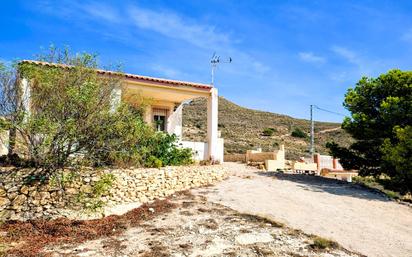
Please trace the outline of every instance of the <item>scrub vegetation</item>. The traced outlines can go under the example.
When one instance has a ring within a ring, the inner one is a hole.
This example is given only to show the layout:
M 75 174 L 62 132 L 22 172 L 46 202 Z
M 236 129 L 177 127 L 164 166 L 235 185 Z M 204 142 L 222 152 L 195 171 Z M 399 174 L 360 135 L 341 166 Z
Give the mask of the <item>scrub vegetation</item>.
M 218 126 L 225 141 L 225 153 L 245 153 L 246 150 L 255 149 L 260 147 L 264 151 L 278 150 L 280 144 L 284 144 L 286 149 L 286 157 L 289 159 L 296 159 L 302 156 L 309 156 L 309 140 L 308 136 L 310 129 L 310 120 L 292 118 L 292 117 L 280 114 L 255 110 L 242 107 L 222 97 L 219 97 L 219 122 Z M 207 117 L 204 111 L 206 108 L 206 99 L 194 99 L 189 105 L 184 107 L 183 112 L 184 137 L 188 140 L 199 141 L 205 140 L 207 128 L 206 123 Z M 341 124 L 337 123 L 323 122 L 315 122 L 315 149 L 322 154 L 328 154 L 328 150 L 325 146 L 327 142 L 334 141 L 344 146 L 348 146 L 353 140 L 350 135 L 340 128 Z M 296 137 L 291 134 L 296 130 L 302 131 L 299 135 L 305 135 L 305 137 Z
M 142 104 L 129 104 L 130 100 L 120 103 L 114 103 L 113 93 L 122 85 L 122 72 L 116 66 L 110 69 L 119 71 L 109 76 L 101 74 L 95 70 L 100 68 L 96 55 L 87 53 L 73 54 L 68 50 L 51 47 L 50 50 L 38 56 L 38 61 L 53 63 L 59 65 L 27 61 L 16 63 L 10 66 L 0 63 L 0 117 L 0 129 L 10 131 L 9 139 L 10 143 L 8 155 L 0 158 L 3 165 L 12 165 L 39 168 L 47 177 L 66 167 L 90 166 L 95 167 L 109 166 L 126 167 L 159 167 L 167 165 L 183 165 L 192 163 L 192 150 L 179 148 L 176 136 L 156 131 L 142 119 L 146 101 L 134 101 Z M 29 90 L 22 87 L 23 78 L 28 80 L 30 84 Z

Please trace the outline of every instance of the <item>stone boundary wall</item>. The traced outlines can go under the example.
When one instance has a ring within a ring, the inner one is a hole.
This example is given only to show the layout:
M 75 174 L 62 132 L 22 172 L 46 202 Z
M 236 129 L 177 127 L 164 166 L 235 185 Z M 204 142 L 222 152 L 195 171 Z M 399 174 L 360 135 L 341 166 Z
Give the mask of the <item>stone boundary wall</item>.
M 107 169 L 97 170 L 89 169 L 79 172 L 75 172 L 76 176 L 62 187 L 55 186 L 52 179 L 40 183 L 38 178 L 33 170 L 23 169 L 0 168 L 0 220 L 26 220 L 38 218 L 51 218 L 66 217 L 76 219 L 96 218 L 111 214 L 120 214 L 151 200 L 168 196 L 176 192 L 215 183 L 227 177 L 229 172 L 221 165 L 212 165 L 204 166 L 192 165 L 190 166 L 178 166 L 164 167 L 160 169 Z M 107 205 L 102 211 L 92 213 L 84 209 L 84 205 L 79 203 L 79 195 L 90 192 L 95 184 L 99 181 L 102 175 L 109 173 L 115 175 L 115 181 L 108 194 L 104 195 L 99 199 Z M 65 171 L 67 175 L 70 171 Z
M 267 160 L 276 160 L 276 152 L 259 152 L 255 153 L 251 151 L 247 151 L 246 156 L 246 162 L 264 162 Z
M 245 163 L 246 161 L 246 154 L 225 154 L 224 157 L 224 161 L 227 162 L 241 162 Z

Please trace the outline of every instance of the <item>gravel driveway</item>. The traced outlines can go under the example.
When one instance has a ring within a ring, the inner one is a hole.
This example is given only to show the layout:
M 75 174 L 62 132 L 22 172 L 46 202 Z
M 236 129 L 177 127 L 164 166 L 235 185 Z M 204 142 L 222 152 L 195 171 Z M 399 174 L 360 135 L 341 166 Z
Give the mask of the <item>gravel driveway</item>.
M 393 256 L 397 257 L 412 256 L 412 208 L 389 200 L 383 196 L 345 182 L 304 175 L 295 175 L 267 173 L 261 173 L 256 169 L 241 164 L 231 163 L 225 163 L 233 173 L 230 178 L 214 187 L 215 190 L 209 190 L 206 195 L 208 200 L 225 205 L 239 211 L 268 216 L 286 224 L 296 229 L 300 229 L 307 233 L 311 233 L 335 240 L 346 248 L 370 256 Z M 198 192 L 202 192 L 201 188 Z

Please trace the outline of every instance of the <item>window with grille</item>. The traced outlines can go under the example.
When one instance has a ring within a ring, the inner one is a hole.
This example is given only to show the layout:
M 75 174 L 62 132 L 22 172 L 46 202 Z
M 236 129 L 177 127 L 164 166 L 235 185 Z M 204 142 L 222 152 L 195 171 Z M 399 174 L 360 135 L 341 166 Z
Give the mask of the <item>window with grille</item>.
M 153 121 L 155 128 L 156 131 L 166 131 L 166 121 L 168 110 L 166 109 L 157 108 L 153 108 L 153 112 L 152 110 L 153 116 Z

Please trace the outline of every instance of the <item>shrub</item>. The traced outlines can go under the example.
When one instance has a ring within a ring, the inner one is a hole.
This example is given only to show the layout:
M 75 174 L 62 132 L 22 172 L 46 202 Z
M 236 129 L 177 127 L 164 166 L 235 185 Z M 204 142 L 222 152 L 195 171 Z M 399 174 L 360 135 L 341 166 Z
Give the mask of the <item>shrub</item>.
M 313 239 L 313 243 L 309 246 L 311 246 L 311 248 L 318 250 L 331 249 L 335 249 L 339 247 L 338 243 L 337 243 L 334 241 L 324 238 L 317 236 L 316 235 Z
M 307 134 L 305 132 L 298 128 L 296 128 L 292 131 L 291 135 L 292 137 L 301 138 L 307 138 Z
M 89 193 L 84 192 L 80 192 L 77 196 L 77 202 L 81 204 L 86 212 L 94 213 L 100 210 L 104 207 L 106 203 L 100 198 L 108 193 L 112 187 L 114 182 L 115 182 L 116 178 L 113 174 L 108 173 L 100 176 L 99 180 L 92 185 L 91 192 Z
M 274 128 L 265 128 L 262 133 L 263 136 L 272 136 L 277 130 Z
M 15 83 L 11 85 L 2 82 L 0 90 L 0 115 L 7 117 L 1 126 L 15 132 L 14 138 L 10 138 L 10 142 L 19 147 L 19 153 L 26 157 L 36 167 L 42 168 L 46 171 L 51 172 L 66 166 L 73 164 L 73 155 L 87 154 L 89 144 L 93 144 L 96 136 L 94 132 L 95 128 L 103 126 L 112 110 L 111 103 L 111 96 L 115 86 L 122 82 L 119 76 L 101 76 L 95 70 L 98 66 L 96 55 L 90 54 L 77 54 L 71 55 L 67 49 L 63 50 L 52 48 L 50 52 L 39 57 L 39 61 L 55 62 L 62 66 L 49 66 L 28 62 L 22 62 L 11 68 L 13 72 L 0 69 L 1 76 L 16 76 Z M 20 88 L 20 78 L 27 78 L 30 82 L 30 99 Z M 30 100 L 30 110 L 26 110 L 26 103 Z M 10 149 L 11 155 L 14 149 Z
M 154 156 L 150 156 L 146 161 L 145 163 L 146 167 L 153 168 L 159 168 L 163 166 L 163 164 L 161 160 Z
M 143 109 L 140 102 L 137 106 L 123 103 L 114 109 L 111 100 L 114 87 L 122 83 L 121 76 L 102 76 L 95 70 L 98 66 L 96 56 L 91 54 L 82 54 L 70 55 L 69 51 L 52 49 L 50 53 L 41 57 L 39 61 L 55 62 L 63 66 L 49 66 L 26 62 L 19 63 L 17 71 L 12 72 L 12 68 L 6 69 L 0 63 L 0 114 L 8 117 L 0 121 L 0 129 L 7 129 L 19 133 L 15 137 L 22 149 L 21 156 L 27 157 L 29 161 L 21 161 L 12 154 L 0 159 L 4 163 L 11 162 L 28 164 L 43 169 L 48 176 L 65 167 L 81 165 L 104 166 L 149 166 L 159 167 L 163 165 L 179 165 L 192 163 L 192 152 L 188 149 L 178 148 L 176 136 L 167 135 L 163 133 L 157 133 L 142 120 Z M 22 94 L 16 83 L 12 84 L 4 81 L 12 81 L 11 77 L 17 74 L 21 77 L 30 79 L 31 101 L 32 108 L 30 113 L 25 108 L 24 99 L 18 95 Z
M 172 135 L 161 132 L 156 132 L 153 137 L 148 140 L 146 145 L 141 146 L 141 152 L 146 152 L 148 156 L 143 156 L 146 161 L 145 164 L 153 165 L 153 157 L 148 164 L 148 161 L 151 156 L 155 157 L 161 161 L 162 166 L 173 165 L 185 165 L 193 163 L 192 155 L 193 156 L 191 149 L 186 148 L 182 148 L 177 145 L 177 139 L 176 135 Z

